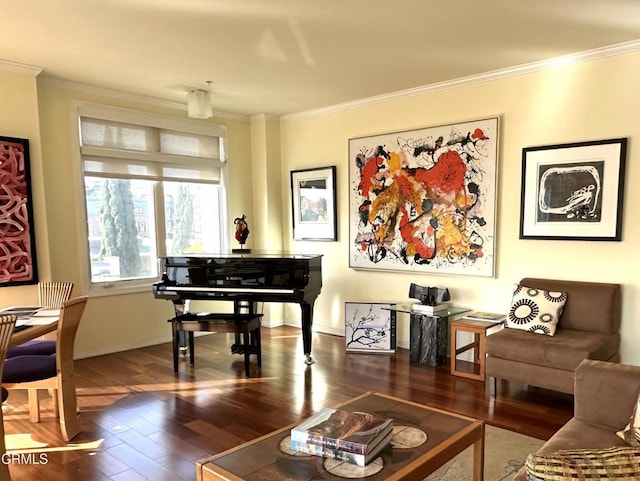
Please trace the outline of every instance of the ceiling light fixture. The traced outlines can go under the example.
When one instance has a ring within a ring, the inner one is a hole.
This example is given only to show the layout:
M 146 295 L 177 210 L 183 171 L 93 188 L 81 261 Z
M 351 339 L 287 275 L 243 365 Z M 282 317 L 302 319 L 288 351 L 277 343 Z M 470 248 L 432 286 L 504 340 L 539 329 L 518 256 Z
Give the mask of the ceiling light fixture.
M 202 89 L 192 89 L 187 94 L 187 109 L 189 118 L 200 119 L 209 119 L 213 116 L 211 101 L 209 91 Z M 212 82 L 210 81 L 206 81 L 208 87 Z

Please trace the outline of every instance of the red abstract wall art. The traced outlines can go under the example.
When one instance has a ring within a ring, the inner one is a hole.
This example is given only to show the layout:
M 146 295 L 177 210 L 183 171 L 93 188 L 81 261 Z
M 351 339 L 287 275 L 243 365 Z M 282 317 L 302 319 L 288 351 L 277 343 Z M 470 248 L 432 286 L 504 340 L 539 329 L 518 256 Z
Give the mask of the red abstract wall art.
M 30 181 L 29 144 L 27 139 L 23 139 L 0 136 L 0 287 L 27 284 L 34 284 L 38 282 L 35 249 L 35 238 L 33 224 L 33 213 Z
M 350 235 L 350 267 L 492 277 L 494 272 L 495 221 L 498 141 L 498 117 L 354 139 L 349 139 Z

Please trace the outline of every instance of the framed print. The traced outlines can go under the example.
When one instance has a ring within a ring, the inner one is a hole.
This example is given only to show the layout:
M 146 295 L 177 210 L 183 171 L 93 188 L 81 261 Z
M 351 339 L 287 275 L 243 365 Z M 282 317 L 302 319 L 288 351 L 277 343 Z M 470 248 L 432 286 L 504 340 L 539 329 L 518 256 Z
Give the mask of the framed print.
M 27 139 L 8 137 L 0 137 L 0 184 L 2 188 L 0 207 L 0 287 L 17 285 L 34 284 L 38 283 L 35 243 L 35 237 L 30 175 L 29 143 Z
M 337 241 L 336 186 L 336 166 L 329 167 L 290 171 L 291 181 L 293 229 L 293 236 L 295 240 L 314 240 Z
M 390 310 L 391 304 L 386 303 L 369 303 L 345 302 L 345 340 L 346 350 L 352 352 L 393 353 L 396 349 L 396 311 Z
M 522 156 L 522 183 L 520 229 L 520 239 L 588 240 L 597 241 L 620 241 L 623 203 L 625 163 L 627 138 L 603 140 L 524 148 Z
M 414 130 L 350 139 L 349 144 L 349 236 L 349 266 L 354 268 L 391 270 L 492 277 L 494 271 L 495 225 L 498 137 L 498 117 Z

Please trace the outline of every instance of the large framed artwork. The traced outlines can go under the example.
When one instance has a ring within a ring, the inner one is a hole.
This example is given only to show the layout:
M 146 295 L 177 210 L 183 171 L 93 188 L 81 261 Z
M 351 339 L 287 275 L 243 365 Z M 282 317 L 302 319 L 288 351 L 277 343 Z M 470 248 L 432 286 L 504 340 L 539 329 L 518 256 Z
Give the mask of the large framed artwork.
M 498 141 L 498 117 L 359 138 L 349 139 L 350 234 L 349 266 L 353 268 L 375 269 L 492 277 L 494 272 L 495 221 Z
M 290 171 L 291 182 L 292 202 L 293 236 L 295 240 L 316 240 L 333 241 L 337 240 L 336 185 L 336 166 Z
M 621 237 L 625 163 L 627 138 L 610 139 L 524 148 L 522 156 L 522 187 L 520 229 L 520 239 L 586 240 L 597 241 L 620 241 Z
M 396 311 L 390 309 L 392 304 L 384 303 L 371 303 L 345 302 L 345 344 L 347 352 L 392 353 L 396 351 Z
M 35 243 L 30 175 L 29 143 L 27 139 L 0 136 L 0 287 L 27 284 L 33 284 L 38 283 Z

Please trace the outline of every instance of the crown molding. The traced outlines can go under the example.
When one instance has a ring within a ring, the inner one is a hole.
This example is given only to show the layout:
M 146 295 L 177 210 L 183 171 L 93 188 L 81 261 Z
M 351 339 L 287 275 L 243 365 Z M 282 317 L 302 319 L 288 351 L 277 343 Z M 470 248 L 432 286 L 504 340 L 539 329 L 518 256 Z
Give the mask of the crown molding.
M 30 75 L 36 77 L 44 70 L 40 67 L 38 67 L 0 59 L 0 70 L 8 71 Z
M 640 51 L 640 39 L 614 45 L 540 61 L 488 72 L 480 74 L 389 93 L 302 112 L 280 116 L 282 121 L 295 120 L 320 116 L 361 107 L 445 90 L 454 89 L 486 82 L 534 73 L 559 67 L 596 60 L 608 57 Z
M 260 113 L 262 114 L 257 114 L 253 115 L 249 118 L 251 123 L 258 122 L 278 122 L 280 121 L 280 117 L 276 115 L 270 114 Z
M 41 76 L 37 79 L 39 84 L 94 95 L 104 96 L 115 99 L 146 104 L 166 108 L 187 111 L 187 107 L 186 103 L 175 102 L 141 95 L 128 93 L 81 83 L 45 76 Z M 245 122 L 249 121 L 248 116 L 213 110 L 213 114 L 214 118 Z

